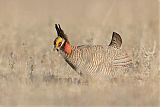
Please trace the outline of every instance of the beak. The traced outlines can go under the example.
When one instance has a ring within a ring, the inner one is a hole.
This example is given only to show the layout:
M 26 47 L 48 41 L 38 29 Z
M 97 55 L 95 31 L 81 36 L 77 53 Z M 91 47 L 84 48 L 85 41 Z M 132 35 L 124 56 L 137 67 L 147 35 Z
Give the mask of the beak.
M 53 49 L 53 51 L 59 51 L 59 48 L 58 50 L 55 46 Z

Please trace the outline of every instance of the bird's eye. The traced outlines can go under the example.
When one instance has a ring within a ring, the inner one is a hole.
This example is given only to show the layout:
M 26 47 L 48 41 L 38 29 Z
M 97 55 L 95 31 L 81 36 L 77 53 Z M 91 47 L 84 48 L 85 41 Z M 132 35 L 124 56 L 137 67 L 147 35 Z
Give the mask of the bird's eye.
M 59 42 L 58 47 L 60 47 L 62 43 L 63 42 Z

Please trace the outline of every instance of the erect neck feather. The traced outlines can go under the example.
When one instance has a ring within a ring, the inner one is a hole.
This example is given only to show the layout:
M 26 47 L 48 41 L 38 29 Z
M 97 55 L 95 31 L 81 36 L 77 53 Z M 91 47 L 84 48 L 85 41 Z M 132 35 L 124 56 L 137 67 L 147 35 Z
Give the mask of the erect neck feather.
M 67 41 L 66 40 L 64 47 L 64 52 L 69 55 L 72 53 L 72 48 L 69 42 Z

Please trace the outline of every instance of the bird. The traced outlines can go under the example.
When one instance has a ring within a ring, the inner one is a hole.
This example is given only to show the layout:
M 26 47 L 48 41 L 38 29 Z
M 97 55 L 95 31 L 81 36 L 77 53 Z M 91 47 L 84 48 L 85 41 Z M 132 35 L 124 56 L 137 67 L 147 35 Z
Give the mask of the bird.
M 131 67 L 132 63 L 132 57 L 126 52 L 128 51 L 121 48 L 122 43 L 122 39 L 120 35 L 118 33 L 114 32 L 113 32 L 111 41 L 109 45 L 83 45 L 77 46 L 71 45 L 71 44 L 66 33 L 65 34 L 60 25 L 61 24 L 55 24 L 55 28 L 57 32 L 57 36 L 54 41 L 54 50 L 56 50 L 64 59 L 74 70 L 76 72 L 81 76 L 85 78 L 89 78 L 95 80 L 106 80 L 118 77 L 119 75 L 123 75 L 124 73 L 128 72 Z

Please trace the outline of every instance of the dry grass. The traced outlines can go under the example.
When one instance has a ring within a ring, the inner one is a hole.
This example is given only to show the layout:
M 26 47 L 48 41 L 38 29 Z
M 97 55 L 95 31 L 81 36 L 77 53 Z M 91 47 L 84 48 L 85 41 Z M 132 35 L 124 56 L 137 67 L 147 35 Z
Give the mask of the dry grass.
M 158 18 L 158 1 L 146 0 L 141 0 L 129 1 L 125 0 L 119 1 L 106 0 L 102 1 L 78 1 L 76 2 L 72 0 L 67 2 L 63 1 L 56 2 L 48 0 L 44 2 L 34 1 L 21 1 L 17 0 L 13 2 L 12 1 L 0 0 L 0 41 L 0 105 L 5 106 L 5 105 L 12 106 L 61 106 L 83 106 L 81 105 L 90 106 L 112 106 L 116 107 L 123 106 L 154 106 L 158 107 L 160 105 L 159 96 L 160 96 L 159 89 L 160 76 L 159 55 Z M 54 28 L 54 24 L 59 22 L 68 34 L 72 44 L 78 45 L 81 44 L 105 44 L 109 43 L 113 31 L 117 31 L 122 35 L 124 48 L 132 50 L 134 66 L 130 73 L 116 80 L 98 84 L 90 84 L 86 85 L 79 77 L 65 62 L 62 57 L 55 52 L 53 52 L 51 44 L 56 35 Z

